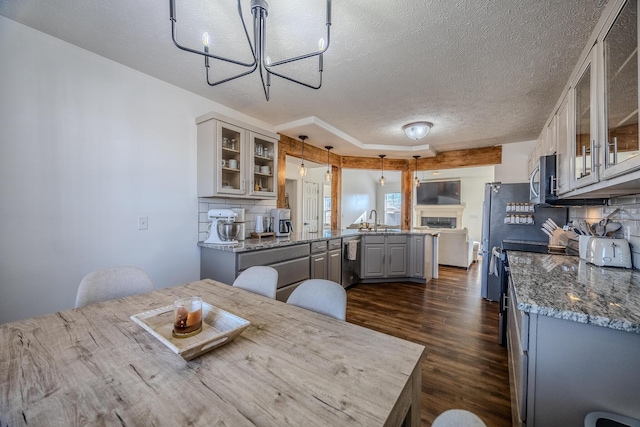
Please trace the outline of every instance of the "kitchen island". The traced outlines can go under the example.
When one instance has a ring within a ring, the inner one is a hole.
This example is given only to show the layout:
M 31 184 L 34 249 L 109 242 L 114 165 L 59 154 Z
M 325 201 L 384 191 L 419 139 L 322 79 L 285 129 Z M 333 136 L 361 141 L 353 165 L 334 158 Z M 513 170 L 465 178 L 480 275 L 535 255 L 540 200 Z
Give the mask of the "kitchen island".
M 635 418 L 640 418 L 640 305 L 640 272 L 629 269 L 598 267 L 573 256 L 507 251 L 510 271 L 508 323 L 508 341 L 513 424 L 531 426 L 552 426 L 583 425 L 586 414 L 598 410 L 611 412 Z
M 201 279 L 210 278 L 230 285 L 240 273 L 251 266 L 262 265 L 273 266 L 279 273 L 277 299 L 285 301 L 298 284 L 310 278 L 325 278 L 347 286 L 342 280 L 339 273 L 345 263 L 349 262 L 346 248 L 347 240 L 372 236 L 385 239 L 399 237 L 404 239 L 406 258 L 400 263 L 405 265 L 405 274 L 394 278 L 394 280 L 409 280 L 420 283 L 426 283 L 432 278 L 437 278 L 437 251 L 438 231 L 431 230 L 399 231 L 380 228 L 378 231 L 342 230 L 326 231 L 314 233 L 294 233 L 287 237 L 255 239 L 249 239 L 233 245 L 224 245 L 197 243 L 201 248 Z M 364 247 L 360 244 L 356 262 L 364 264 L 363 257 Z

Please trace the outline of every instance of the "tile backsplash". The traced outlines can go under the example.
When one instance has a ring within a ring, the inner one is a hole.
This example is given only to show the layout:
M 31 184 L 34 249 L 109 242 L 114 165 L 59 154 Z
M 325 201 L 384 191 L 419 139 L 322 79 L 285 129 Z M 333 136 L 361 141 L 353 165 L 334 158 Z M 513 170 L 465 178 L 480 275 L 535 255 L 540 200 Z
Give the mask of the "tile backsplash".
M 203 241 L 207 239 L 209 235 L 209 229 L 211 222 L 206 215 L 210 209 L 226 208 L 224 209 L 239 208 L 245 208 L 245 238 L 248 238 L 251 232 L 255 231 L 255 215 L 269 215 L 271 209 L 276 208 L 276 200 L 263 200 L 243 199 L 215 197 L 213 198 L 199 198 L 198 219 L 198 240 Z
M 621 223 L 622 227 L 614 237 L 627 239 L 630 243 L 634 268 L 640 269 L 640 193 L 639 195 L 625 196 L 610 199 L 609 206 L 569 208 L 569 220 L 579 219 L 583 219 L 591 223 L 599 221 L 600 219 L 609 217 L 610 220 Z

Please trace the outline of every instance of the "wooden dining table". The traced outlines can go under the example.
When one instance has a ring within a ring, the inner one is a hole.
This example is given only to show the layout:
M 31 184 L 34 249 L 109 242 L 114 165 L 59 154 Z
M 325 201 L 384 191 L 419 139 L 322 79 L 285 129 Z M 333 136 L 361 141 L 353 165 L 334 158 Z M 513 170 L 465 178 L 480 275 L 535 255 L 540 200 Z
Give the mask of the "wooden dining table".
M 423 346 L 207 279 L 151 292 L 0 325 L 0 426 L 146 425 L 195 426 L 391 426 L 420 424 L 421 363 L 425 350 Z M 250 321 L 251 325 L 233 340 L 190 361 L 185 360 L 132 320 L 131 316 L 171 304 L 177 298 L 198 295 L 205 302 Z

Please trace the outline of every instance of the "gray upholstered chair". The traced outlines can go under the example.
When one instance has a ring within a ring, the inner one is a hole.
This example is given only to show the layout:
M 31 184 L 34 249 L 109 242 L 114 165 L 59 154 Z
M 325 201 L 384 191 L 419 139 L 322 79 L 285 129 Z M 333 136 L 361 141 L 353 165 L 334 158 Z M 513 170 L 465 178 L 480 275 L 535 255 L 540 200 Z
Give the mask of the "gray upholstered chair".
M 276 298 L 276 293 L 278 278 L 278 271 L 272 267 L 264 266 L 253 266 L 242 272 L 234 281 L 233 286 L 274 299 Z
M 137 267 L 129 266 L 122 266 L 96 270 L 86 275 L 81 281 L 77 292 L 75 306 L 77 308 L 90 304 L 147 292 L 153 291 L 154 287 L 153 283 L 145 271 Z
M 294 305 L 342 320 L 346 320 L 346 307 L 347 299 L 345 289 L 339 284 L 332 281 L 321 279 L 311 279 L 302 283 L 292 292 L 287 301 L 288 304 Z

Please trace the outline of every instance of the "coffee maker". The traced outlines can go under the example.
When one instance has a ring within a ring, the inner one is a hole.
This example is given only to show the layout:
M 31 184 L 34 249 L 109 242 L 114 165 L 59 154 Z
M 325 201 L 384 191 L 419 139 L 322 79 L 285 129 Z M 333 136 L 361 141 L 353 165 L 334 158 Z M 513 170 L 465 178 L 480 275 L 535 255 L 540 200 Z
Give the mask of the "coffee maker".
M 271 215 L 273 219 L 272 223 L 275 230 L 275 235 L 278 237 L 288 237 L 293 230 L 291 219 L 290 209 L 277 208 L 279 209 L 271 209 Z

